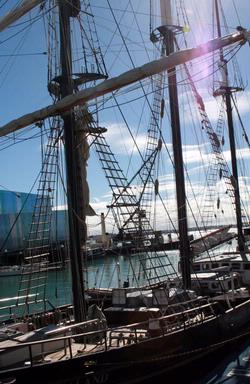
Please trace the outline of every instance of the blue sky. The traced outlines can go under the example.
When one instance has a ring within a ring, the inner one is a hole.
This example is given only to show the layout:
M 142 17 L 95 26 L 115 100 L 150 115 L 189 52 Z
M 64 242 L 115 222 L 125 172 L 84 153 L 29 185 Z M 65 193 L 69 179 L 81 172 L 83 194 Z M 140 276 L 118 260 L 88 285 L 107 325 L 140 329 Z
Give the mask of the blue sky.
M 0 126 L 17 117 L 52 103 L 47 91 L 47 55 L 41 54 L 47 51 L 47 41 L 44 31 L 43 23 L 39 20 L 23 31 L 21 31 L 27 24 L 19 24 L 40 15 L 36 8 L 30 16 L 25 16 L 18 24 L 1 33 L 0 78 L 1 105 Z M 114 0 L 110 1 L 131 56 L 129 56 L 109 8 L 105 0 L 91 1 L 104 57 L 108 73 L 111 77 L 131 68 L 131 57 L 135 66 L 139 65 L 154 57 L 152 45 L 149 41 L 149 2 L 144 0 L 124 1 L 122 5 Z M 184 149 L 184 158 L 196 197 L 201 199 L 204 192 L 204 171 L 201 164 L 209 161 L 209 144 L 198 123 L 195 129 L 191 125 L 197 114 L 192 96 L 184 80 L 180 88 L 180 110 Z M 7 189 L 28 192 L 37 175 L 41 158 L 40 151 L 40 139 L 36 138 L 10 147 L 0 151 L 1 176 L 0 185 Z M 140 158 L 133 146 L 132 140 L 113 100 L 108 101 L 105 97 L 105 108 L 99 112 L 99 125 L 108 128 L 107 139 L 129 179 L 140 166 Z M 142 90 L 129 88 L 130 92 L 120 91 L 117 96 L 118 103 L 122 103 L 122 110 L 141 150 L 145 147 L 145 139 L 149 118 L 149 111 L 143 103 Z M 211 0 L 193 0 L 184 2 L 186 6 L 186 13 L 190 26 L 190 31 L 186 36 L 192 46 L 204 42 L 212 36 Z M 215 124 L 218 114 L 218 101 L 212 98 L 212 71 L 211 62 L 206 58 L 196 60 L 191 69 L 197 87 L 204 98 L 211 122 Z M 104 211 L 111 195 L 105 179 L 101 172 L 95 154 L 91 153 L 88 172 L 88 178 L 91 189 L 91 202 L 98 213 Z M 239 25 L 250 29 L 249 0 L 223 0 L 223 6 L 230 33 L 234 32 L 234 28 Z M 159 172 L 160 188 L 169 206 L 169 211 L 175 222 L 175 191 L 173 174 L 170 159 L 163 153 L 159 163 Z M 246 89 L 244 94 L 238 94 L 239 106 L 247 132 L 249 132 L 248 124 L 250 107 L 249 90 L 249 71 L 250 53 L 249 46 L 245 45 L 238 53 L 237 57 Z M 249 165 L 249 150 L 243 140 L 240 126 L 236 122 L 237 138 L 245 164 L 246 178 Z M 171 140 L 166 99 L 166 108 L 164 126 L 166 146 L 171 151 Z M 158 26 L 160 22 L 159 11 L 156 0 L 154 0 L 154 26 Z M 168 226 L 168 219 L 159 207 L 158 217 L 162 227 Z M 232 212 L 224 193 L 224 209 L 227 213 L 227 219 L 231 218 Z M 4 6 L 0 8 L 0 16 L 18 1 L 11 0 Z M 198 212 L 192 196 L 191 186 L 187 183 L 187 189 L 194 212 Z M 225 158 L 229 161 L 228 141 L 225 140 Z M 144 81 L 146 92 L 150 90 L 151 85 L 149 81 Z M 26 129 L 23 134 L 26 138 L 32 134 Z M 223 193 L 223 186 L 218 181 L 218 190 Z M 242 177 L 241 182 L 242 190 L 245 190 Z M 178 8 L 178 14 L 181 15 L 182 9 Z M 91 224 L 94 225 L 97 219 L 93 219 Z M 177 25 L 177 15 L 173 22 Z M 133 152 L 133 158 L 130 162 L 130 156 Z M 248 185 L 250 180 L 244 178 Z M 178 79 L 181 74 L 178 68 Z M 223 34 L 227 32 L 223 26 Z M 16 36 L 9 38 L 18 31 Z M 0 146 L 3 148 L 3 138 Z M 190 107 L 194 115 L 190 114 Z M 32 130 L 33 135 L 37 132 Z

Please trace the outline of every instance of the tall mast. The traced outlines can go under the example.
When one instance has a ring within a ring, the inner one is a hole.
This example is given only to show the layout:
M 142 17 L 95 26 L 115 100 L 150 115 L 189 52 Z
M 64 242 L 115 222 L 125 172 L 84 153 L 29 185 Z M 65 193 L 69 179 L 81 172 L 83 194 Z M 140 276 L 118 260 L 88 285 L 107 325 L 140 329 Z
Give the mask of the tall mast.
M 237 226 L 238 238 L 238 247 L 240 252 L 243 259 L 247 260 L 244 252 L 245 248 L 245 241 L 243 233 L 242 224 L 241 207 L 239 187 L 239 183 L 238 174 L 236 152 L 235 143 L 234 128 L 232 112 L 232 102 L 231 104 L 232 91 L 238 89 L 233 89 L 229 84 L 227 63 L 224 57 L 223 53 L 223 49 L 220 49 L 220 64 L 223 74 L 223 83 L 219 90 L 214 94 L 219 94 L 223 96 L 225 102 L 226 108 L 228 127 L 232 166 L 233 184 L 232 182 L 235 192 L 235 205 Z M 217 26 L 217 32 L 219 39 L 221 36 L 221 30 L 219 10 L 218 4 L 218 0 L 215 0 L 215 10 Z
M 76 147 L 76 128 L 74 112 L 75 111 L 71 110 L 61 115 L 64 123 L 64 132 L 65 154 L 67 181 L 67 196 L 68 210 L 69 232 L 70 256 L 71 263 L 72 283 L 73 298 L 75 321 L 80 322 L 84 321 L 86 317 L 85 310 L 84 290 L 82 264 L 81 239 L 79 228 L 79 205 L 77 197 L 77 174 Z M 73 93 L 72 64 L 71 42 L 70 29 L 70 17 L 76 17 L 76 5 L 69 1 L 59 0 L 60 45 L 61 75 L 60 83 L 61 95 L 61 99 Z
M 172 139 L 174 159 L 175 168 L 176 190 L 177 200 L 178 222 L 180 249 L 180 261 L 183 285 L 185 289 L 189 289 L 191 286 L 191 279 L 190 262 L 191 254 L 188 234 L 186 200 L 185 183 L 183 161 L 181 133 L 178 98 L 176 72 L 176 68 L 174 67 L 167 70 L 169 82 L 168 86 L 169 92 L 169 98 L 171 119 Z M 161 19 L 162 25 L 159 29 L 163 36 L 163 47 L 167 56 L 174 52 L 174 38 L 176 26 L 173 26 L 171 10 L 171 0 L 161 0 L 160 4 L 161 10 Z

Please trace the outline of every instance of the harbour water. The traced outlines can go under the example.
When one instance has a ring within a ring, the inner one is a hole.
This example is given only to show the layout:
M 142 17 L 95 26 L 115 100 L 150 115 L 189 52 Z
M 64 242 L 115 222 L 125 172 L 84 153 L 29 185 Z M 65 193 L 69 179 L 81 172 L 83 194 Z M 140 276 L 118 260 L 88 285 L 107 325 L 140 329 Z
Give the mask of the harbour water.
M 132 257 L 122 256 L 108 256 L 104 258 L 93 258 L 88 261 L 88 266 L 87 270 L 84 274 L 85 282 L 86 287 L 94 288 L 101 287 L 106 288 L 123 286 L 124 281 L 129 281 L 130 286 L 136 286 L 136 281 L 142 285 L 147 281 L 145 275 L 140 267 L 139 258 L 145 258 L 142 254 L 139 255 L 133 255 Z M 66 264 L 65 268 L 61 270 L 48 271 L 48 276 L 46 297 L 52 304 L 56 306 L 72 302 L 71 291 L 71 277 L 70 266 Z M 0 277 L 0 299 L 17 296 L 17 294 L 20 276 Z M 178 260 L 178 252 L 174 251 L 169 251 L 169 257 L 174 266 L 177 268 Z
M 129 256 L 124 255 L 114 256 L 107 256 L 99 258 L 92 258 L 88 260 L 88 266 L 84 274 L 85 286 L 91 288 L 97 288 L 101 287 L 106 288 L 117 287 L 121 287 L 125 281 L 129 282 L 129 286 L 143 285 L 146 281 L 145 270 L 152 268 L 152 274 L 154 273 L 154 269 L 152 260 L 144 260 L 146 255 L 140 254 Z M 72 303 L 71 288 L 71 277 L 70 266 L 66 263 L 65 269 L 59 270 L 49 271 L 46 287 L 46 298 L 55 306 Z M 16 297 L 18 290 L 20 276 L 10 276 L 8 277 L 0 277 L 0 300 L 5 298 Z M 167 251 L 168 258 L 177 272 L 178 269 L 179 254 L 178 251 Z M 226 244 L 220 248 L 220 251 L 228 251 L 235 249 L 236 243 L 234 239 L 231 244 Z M 166 265 L 164 257 L 159 251 L 157 254 L 161 257 L 160 263 Z M 166 273 L 166 268 L 161 271 Z M 196 232 L 193 237 L 196 237 Z M 218 252 L 218 250 L 213 252 Z M 142 266 L 144 262 L 144 267 Z
M 90 288 L 97 287 L 105 287 L 105 288 L 122 286 L 124 281 L 129 281 L 130 286 L 142 285 L 146 282 L 146 277 L 141 264 L 144 262 L 140 261 L 146 257 L 142 254 L 137 254 L 129 257 L 124 255 L 114 256 L 107 256 L 99 258 L 89 258 L 88 263 L 87 270 L 84 275 L 85 281 L 85 286 Z M 69 264 L 62 270 L 49 271 L 47 285 L 47 298 L 55 305 L 59 305 L 71 302 L 71 274 Z M 17 295 L 18 287 L 20 276 L 13 276 L 9 277 L 0 277 L 0 299 L 8 297 L 13 297 Z M 168 251 L 167 253 L 169 260 L 177 272 L 178 269 L 179 251 Z M 233 241 L 222 246 L 214 250 L 215 254 L 219 251 L 230 251 L 235 249 L 237 241 Z M 145 263 L 145 268 L 153 266 L 152 261 L 148 260 Z M 194 238 L 200 237 L 200 232 L 193 232 Z M 164 266 L 164 258 L 159 251 L 157 254 L 161 257 L 161 261 Z

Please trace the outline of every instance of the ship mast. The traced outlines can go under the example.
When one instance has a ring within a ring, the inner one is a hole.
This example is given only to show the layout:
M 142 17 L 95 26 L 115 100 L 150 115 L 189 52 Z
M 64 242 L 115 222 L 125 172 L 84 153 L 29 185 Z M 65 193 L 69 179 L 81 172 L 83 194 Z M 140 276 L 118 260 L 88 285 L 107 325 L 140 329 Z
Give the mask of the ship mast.
M 215 95 L 222 95 L 225 102 L 226 108 L 228 127 L 230 147 L 232 168 L 233 184 L 232 182 L 235 192 L 235 206 L 237 226 L 238 238 L 238 248 L 241 255 L 242 259 L 247 260 L 246 256 L 244 252 L 245 248 L 245 241 L 243 233 L 242 224 L 241 207 L 239 185 L 236 151 L 235 144 L 234 127 L 232 111 L 232 104 L 231 102 L 232 92 L 240 89 L 230 87 L 229 83 L 227 63 L 224 57 L 223 50 L 221 47 L 220 52 L 220 66 L 222 70 L 223 74 L 223 83 L 219 90 L 215 91 Z M 215 11 L 217 26 L 217 32 L 219 39 L 222 36 L 221 31 L 220 17 L 219 13 L 218 0 L 215 0 Z
M 176 72 L 176 68 L 173 67 L 167 71 L 169 82 L 168 86 L 169 92 L 169 99 L 171 120 L 172 138 L 173 152 L 174 156 L 177 204 L 178 223 L 179 235 L 179 240 L 180 244 L 179 248 L 180 252 L 180 262 L 182 274 L 183 287 L 188 290 L 191 286 L 191 276 L 190 265 L 191 254 L 188 236 L 187 214 L 186 201 L 185 183 L 183 162 L 181 133 L 178 98 Z M 165 54 L 168 56 L 174 52 L 174 39 L 176 26 L 173 26 L 171 10 L 171 0 L 161 0 L 160 4 L 161 12 L 161 18 L 162 26 L 158 29 L 163 36 L 163 46 L 165 50 Z
M 79 228 L 79 208 L 78 193 L 76 148 L 76 123 L 73 109 L 61 115 L 63 120 L 64 126 L 65 160 L 66 162 L 67 186 L 68 219 L 69 223 L 69 240 L 72 280 L 72 286 L 74 310 L 75 321 L 80 322 L 84 321 L 86 317 L 85 308 L 83 276 L 82 265 L 81 235 Z M 70 29 L 70 17 L 76 17 L 79 12 L 77 5 L 77 1 L 71 1 L 59 0 L 58 4 L 59 8 L 60 38 L 61 77 L 60 81 L 61 99 L 73 93 L 72 64 L 71 42 Z

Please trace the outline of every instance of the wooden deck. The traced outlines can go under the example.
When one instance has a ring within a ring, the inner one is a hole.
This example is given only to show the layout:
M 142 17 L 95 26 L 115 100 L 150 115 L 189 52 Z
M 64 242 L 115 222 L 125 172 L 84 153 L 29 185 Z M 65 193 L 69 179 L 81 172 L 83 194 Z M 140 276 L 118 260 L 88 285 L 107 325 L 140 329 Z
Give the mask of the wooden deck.
M 2 359 L 3 366 L 10 366 L 10 361 L 14 361 L 12 367 L 22 363 L 29 365 L 39 364 L 45 361 L 57 361 L 71 359 L 80 356 L 125 347 L 130 344 L 142 342 L 148 338 L 174 333 L 182 329 L 192 327 L 209 319 L 214 317 L 214 307 L 218 304 L 215 302 L 202 305 L 198 307 L 192 308 L 172 314 L 160 317 L 155 317 L 143 322 L 135 323 L 113 328 L 107 328 L 106 320 L 95 319 L 76 324 L 72 323 L 59 326 L 48 326 L 43 329 L 43 337 L 38 340 L 30 342 L 23 340 L 9 340 L 1 344 L 0 360 Z M 38 330 L 34 334 L 42 332 Z
M 86 343 L 82 342 L 78 342 L 72 338 L 70 344 L 66 338 L 64 348 L 49 354 L 46 354 L 42 360 L 47 361 L 53 361 L 64 360 L 91 353 L 102 352 L 108 349 L 120 348 L 120 347 L 141 341 L 149 336 L 145 330 L 146 329 L 137 330 L 137 340 L 133 331 L 126 328 L 124 329 L 120 329 L 119 332 L 108 331 L 106 337 L 107 342 L 105 342 L 105 338 L 101 337 L 96 342 L 92 342 L 88 340 Z

